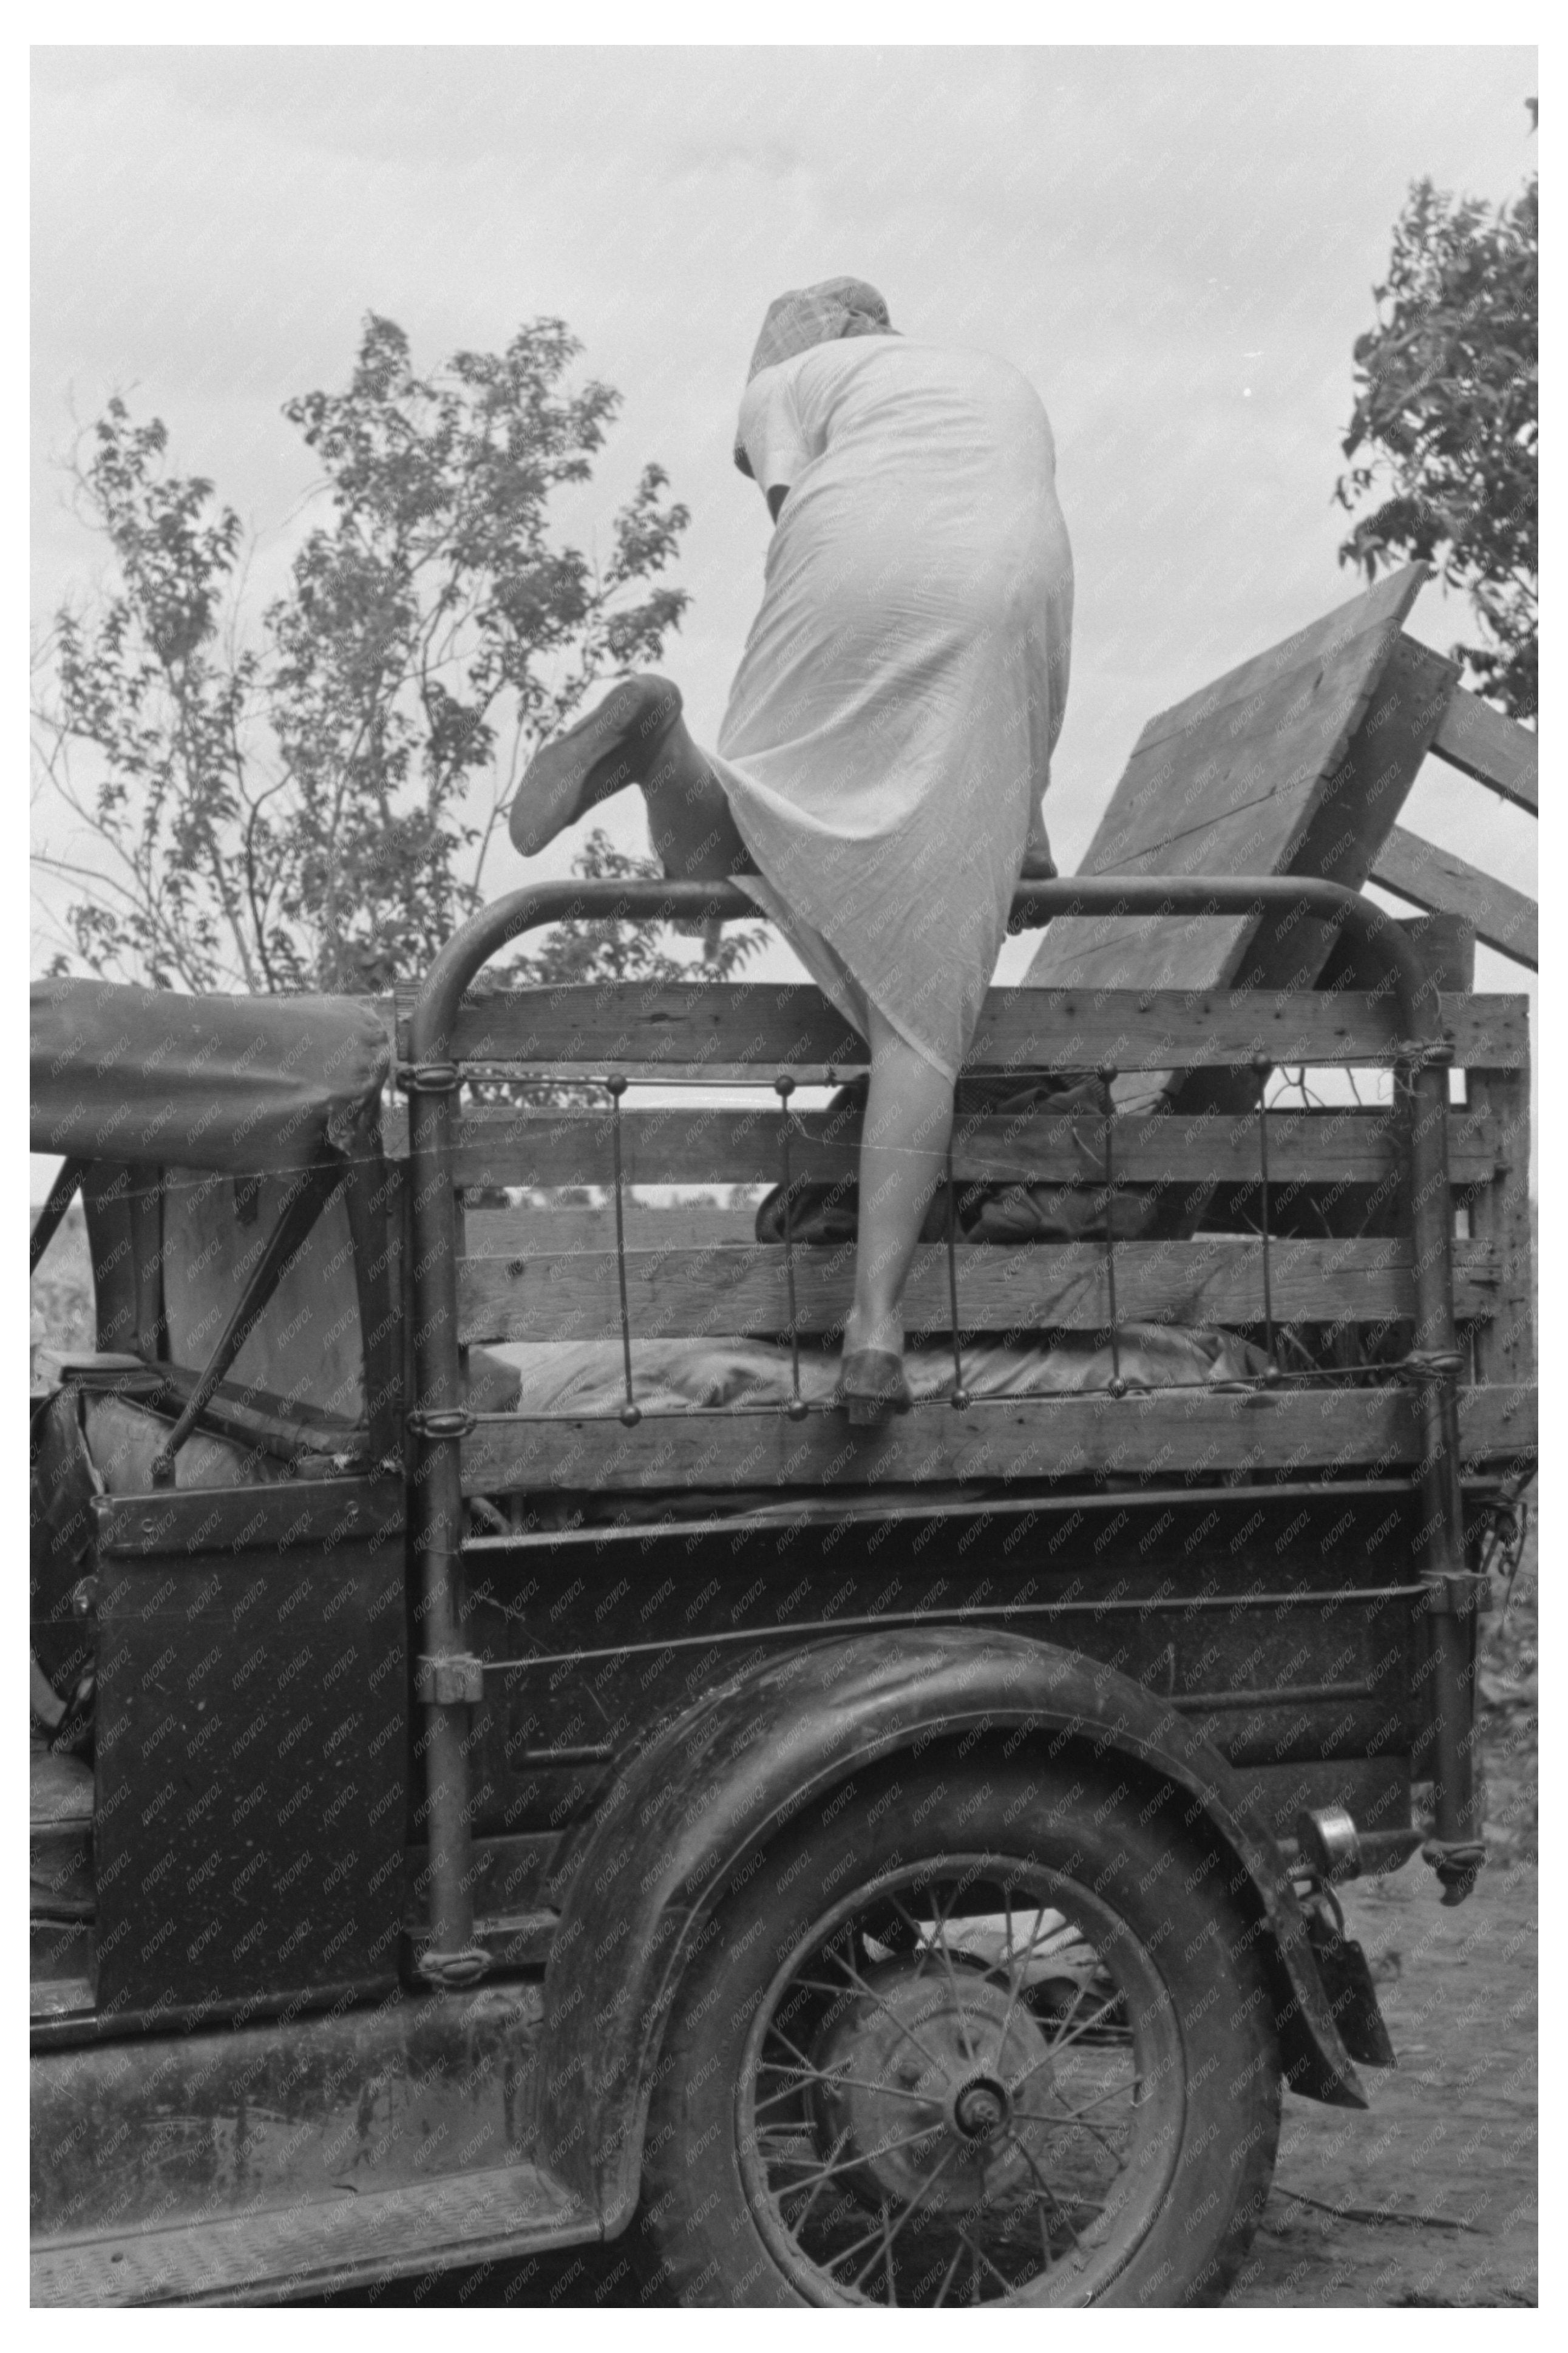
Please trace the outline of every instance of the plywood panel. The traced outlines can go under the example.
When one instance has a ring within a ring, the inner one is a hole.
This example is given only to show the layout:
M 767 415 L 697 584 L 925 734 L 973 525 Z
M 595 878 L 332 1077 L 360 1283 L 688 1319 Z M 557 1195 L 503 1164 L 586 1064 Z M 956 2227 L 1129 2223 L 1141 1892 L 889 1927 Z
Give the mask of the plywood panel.
M 1377 623 L 1291 676 L 1289 711 L 1279 707 L 1282 688 L 1225 704 L 1215 716 L 1136 749 L 1082 863 L 1083 873 L 1300 873 L 1360 888 L 1414 781 L 1451 691 L 1452 664 L 1435 680 L 1426 652 L 1401 637 L 1392 619 L 1399 605 L 1375 591 L 1356 605 L 1370 609 Z M 1332 935 L 1317 923 L 1124 919 L 1060 921 L 1051 926 L 1028 974 L 1032 983 L 1208 987 L 1245 978 L 1250 985 L 1310 987 L 1332 945 Z
M 1121 872 L 1129 856 L 1205 831 L 1219 818 L 1316 784 L 1342 754 L 1369 699 L 1369 664 L 1386 659 L 1385 632 L 1356 638 L 1324 659 L 1276 680 L 1267 691 L 1226 707 L 1204 726 L 1139 743 L 1090 854 L 1081 871 Z
M 1366 639 L 1382 640 L 1390 626 L 1400 627 L 1427 575 L 1422 566 L 1413 566 L 1389 575 L 1284 639 L 1253 656 L 1147 721 L 1134 748 L 1140 751 L 1180 734 L 1215 731 L 1231 713 L 1268 694 L 1280 678 L 1328 671 L 1341 652 Z
M 1401 625 L 1426 574 L 1411 566 L 1147 726 L 1082 864 L 1085 873 L 1112 871 L 1300 874 L 1360 888 L 1415 777 L 1444 712 L 1457 670 L 1435 674 L 1428 655 L 1402 636 Z M 1338 934 L 1318 919 L 1289 913 L 1229 923 L 1128 919 L 1117 924 L 1053 923 L 1028 973 L 1032 984 L 1310 989 L 1335 948 Z M 1176 1064 L 1116 1082 L 1118 1105 L 1133 1110 L 1167 1099 L 1187 1113 L 1240 1107 L 1247 1091 L 1241 1076 L 1183 1077 Z M 1161 1204 L 1156 1229 L 1176 1234 L 1195 1229 L 1207 1198 L 1200 1186 Z M 1151 772 L 1164 794 L 1149 791 Z

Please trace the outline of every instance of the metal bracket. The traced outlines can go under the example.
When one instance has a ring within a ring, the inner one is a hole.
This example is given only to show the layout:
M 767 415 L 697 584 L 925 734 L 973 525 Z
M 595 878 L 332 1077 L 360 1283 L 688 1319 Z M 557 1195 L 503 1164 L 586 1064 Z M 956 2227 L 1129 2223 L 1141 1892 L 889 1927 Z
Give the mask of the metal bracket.
M 1487 1859 L 1483 1842 L 1450 1842 L 1433 1838 L 1421 1847 L 1422 1859 L 1433 1868 L 1442 1887 L 1441 1904 L 1451 1908 L 1464 1902 L 1473 1890 L 1479 1873 Z
M 487 1974 L 490 1966 L 490 1956 L 481 1947 L 474 1946 L 446 1954 L 428 1947 L 420 1954 L 416 1965 L 419 1976 L 439 1989 L 462 1989 L 476 1983 Z
M 457 1653 L 433 1657 L 422 1656 L 415 1661 L 414 1687 L 416 1700 L 422 1704 L 478 1704 L 483 1698 L 483 1662 L 474 1655 Z
M 475 1416 L 465 1408 L 425 1409 L 416 1407 L 410 1409 L 405 1417 L 408 1429 L 416 1439 L 426 1440 L 462 1439 L 471 1434 L 476 1426 Z
M 1426 1588 L 1427 1614 L 1436 1617 L 1468 1618 L 1489 1599 L 1489 1579 L 1479 1571 L 1461 1570 L 1452 1571 L 1438 1570 L 1424 1573 L 1422 1581 Z
M 420 1064 L 398 1063 L 395 1072 L 395 1085 L 406 1093 L 449 1093 L 457 1092 L 461 1082 L 461 1073 L 458 1064 L 450 1060 Z
M 1350 2055 L 1362 2063 L 1384 2069 L 1398 2064 L 1362 1946 L 1345 1933 L 1345 1920 L 1330 1889 L 1326 1907 L 1309 1903 L 1303 1906 L 1308 1937 L 1324 1995 Z
M 1412 1350 L 1393 1366 L 1396 1377 L 1413 1387 L 1437 1386 L 1445 1382 L 1457 1380 L 1464 1361 L 1458 1352 L 1434 1350 Z

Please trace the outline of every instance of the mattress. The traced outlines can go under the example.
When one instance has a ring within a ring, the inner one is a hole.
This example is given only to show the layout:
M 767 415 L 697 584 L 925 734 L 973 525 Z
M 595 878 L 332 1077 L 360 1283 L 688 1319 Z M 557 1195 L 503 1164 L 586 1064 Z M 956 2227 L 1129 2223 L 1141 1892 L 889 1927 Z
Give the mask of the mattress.
M 974 1399 L 1081 1394 L 1105 1390 L 1117 1371 L 1131 1390 L 1249 1388 L 1268 1368 L 1264 1353 L 1228 1331 L 1131 1323 L 1119 1330 L 1117 1352 L 1097 1335 L 1067 1335 L 1039 1345 L 973 1344 L 962 1349 L 963 1385 Z M 633 1394 L 643 1413 L 784 1407 L 793 1396 L 792 1353 L 785 1344 L 738 1339 L 633 1339 L 631 1349 Z M 503 1399 L 502 1384 L 491 1377 L 483 1404 L 470 1392 L 470 1404 L 479 1409 L 542 1418 L 573 1418 L 617 1413 L 626 1400 L 625 1359 L 618 1341 L 513 1343 L 484 1352 L 492 1373 L 505 1364 L 516 1377 L 516 1398 Z M 906 1375 L 916 1401 L 939 1399 L 953 1390 L 954 1368 L 952 1345 L 928 1345 L 906 1351 Z M 811 1404 L 827 1404 L 837 1380 L 838 1355 L 803 1346 L 800 1356 L 800 1393 Z

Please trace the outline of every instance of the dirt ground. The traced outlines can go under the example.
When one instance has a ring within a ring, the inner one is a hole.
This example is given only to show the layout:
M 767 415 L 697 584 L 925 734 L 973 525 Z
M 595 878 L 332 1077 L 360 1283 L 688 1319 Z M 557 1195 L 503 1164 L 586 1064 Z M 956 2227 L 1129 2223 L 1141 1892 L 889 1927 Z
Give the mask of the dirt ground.
M 1534 2305 L 1537 2297 L 1537 1544 L 1532 1527 L 1506 1619 L 1500 1607 L 1487 1622 L 1480 1671 L 1489 1865 L 1467 1905 L 1445 1910 L 1426 1867 L 1414 1862 L 1396 1876 L 1344 1890 L 1346 1922 L 1367 1953 L 1399 2063 L 1396 2071 L 1366 2071 L 1372 2111 L 1359 2115 L 1288 2098 L 1273 2197 L 1230 2303 L 1244 2306 L 1489 2306 Z
M 1521 1862 L 1490 1870 L 1468 1905 L 1445 1911 L 1422 1865 L 1349 1896 L 1346 1919 L 1372 1961 L 1399 2068 L 1366 2073 L 1372 2111 L 1360 2115 L 1288 2098 L 1273 2195 L 1230 2303 L 1242 2307 L 1532 2306 L 1537 2297 L 1536 1868 Z
M 1443 1909 L 1429 1871 L 1416 1861 L 1394 1877 L 1345 1889 L 1346 1924 L 1366 1950 L 1400 2065 L 1367 2074 L 1371 2112 L 1345 2112 L 1288 2097 L 1273 2195 L 1230 2302 L 1245 2308 L 1533 2306 L 1537 2294 L 1537 1545 L 1532 1528 L 1505 1617 L 1500 1590 L 1483 1638 L 1481 1692 L 1489 1864 L 1468 1903 Z M 342 2302 L 439 2306 L 636 2306 L 641 2300 L 620 2247 L 474 2273 L 454 2273 Z M 35 1332 L 79 1344 L 88 1340 L 85 1240 L 68 1226 L 34 1282 Z

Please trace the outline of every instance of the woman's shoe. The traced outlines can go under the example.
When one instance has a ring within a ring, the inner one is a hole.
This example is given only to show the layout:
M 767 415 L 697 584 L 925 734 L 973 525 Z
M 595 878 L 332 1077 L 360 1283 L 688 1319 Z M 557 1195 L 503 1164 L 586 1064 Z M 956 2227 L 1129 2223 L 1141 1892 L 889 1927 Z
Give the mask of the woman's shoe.
M 663 742 L 681 714 L 681 695 L 674 683 L 649 672 L 621 681 L 594 710 L 542 749 L 529 765 L 508 817 L 511 839 L 523 856 L 533 856 L 595 804 L 628 786 L 642 784 L 651 772 Z
M 866 1349 L 845 1354 L 833 1402 L 847 1409 L 852 1427 L 875 1427 L 883 1424 L 893 1415 L 910 1411 L 912 1400 L 900 1355 L 887 1351 Z

